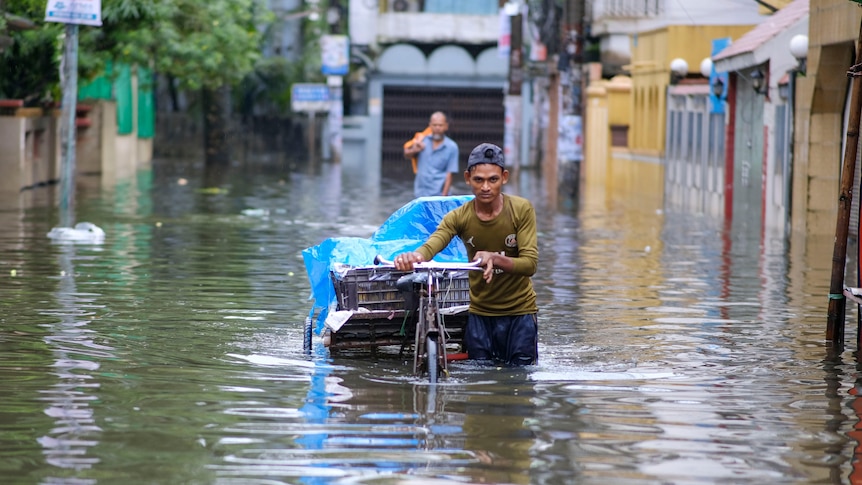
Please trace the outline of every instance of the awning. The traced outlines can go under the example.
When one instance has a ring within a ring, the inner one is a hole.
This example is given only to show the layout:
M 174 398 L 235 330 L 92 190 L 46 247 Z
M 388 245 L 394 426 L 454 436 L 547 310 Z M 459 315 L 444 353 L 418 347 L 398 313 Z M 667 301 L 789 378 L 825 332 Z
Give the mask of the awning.
M 764 63 L 770 60 L 776 46 L 771 45 L 776 38 L 791 30 L 795 33 L 807 33 L 807 20 L 809 12 L 809 0 L 795 0 L 778 11 L 748 32 L 712 58 L 716 71 L 725 72 L 747 69 Z M 777 47 L 787 52 L 787 46 L 781 46 Z

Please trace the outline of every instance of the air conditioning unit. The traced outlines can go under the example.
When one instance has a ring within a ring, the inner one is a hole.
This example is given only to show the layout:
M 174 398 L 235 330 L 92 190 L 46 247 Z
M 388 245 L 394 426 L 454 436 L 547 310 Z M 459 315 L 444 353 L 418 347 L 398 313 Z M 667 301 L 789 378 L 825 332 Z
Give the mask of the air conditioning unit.
M 420 0 L 390 0 L 390 7 L 392 11 L 397 12 L 417 12 L 421 11 Z

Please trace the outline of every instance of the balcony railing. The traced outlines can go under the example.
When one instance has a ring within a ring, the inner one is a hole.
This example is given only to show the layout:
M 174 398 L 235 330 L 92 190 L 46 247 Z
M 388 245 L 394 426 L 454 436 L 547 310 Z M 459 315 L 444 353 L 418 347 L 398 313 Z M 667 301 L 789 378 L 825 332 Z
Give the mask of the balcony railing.
M 647 18 L 656 17 L 664 13 L 664 6 L 665 0 L 597 0 L 593 5 L 593 15 L 594 19 L 607 18 L 627 19 L 630 18 Z
M 498 13 L 499 9 L 499 4 L 498 0 L 387 0 L 381 3 L 382 12 L 390 13 L 397 12 L 427 13 L 465 15 L 494 15 Z
M 436 43 L 484 44 L 497 42 L 499 35 L 499 20 L 496 16 L 484 15 L 449 14 L 414 12 L 393 12 L 379 15 L 377 20 L 376 31 L 377 42 L 384 44 L 401 42 Z

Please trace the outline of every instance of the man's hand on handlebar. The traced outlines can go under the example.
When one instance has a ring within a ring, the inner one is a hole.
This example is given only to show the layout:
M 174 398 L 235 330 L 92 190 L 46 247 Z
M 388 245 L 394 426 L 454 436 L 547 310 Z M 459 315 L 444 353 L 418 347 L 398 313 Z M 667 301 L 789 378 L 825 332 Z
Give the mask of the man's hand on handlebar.
M 412 271 L 414 263 L 420 263 L 426 261 L 422 255 L 423 254 L 413 251 L 415 252 L 406 252 L 396 256 L 393 261 L 395 268 L 401 271 Z
M 478 251 L 475 255 L 474 260 L 479 262 L 478 264 L 484 268 L 483 275 L 483 279 L 488 283 L 490 283 L 493 277 L 495 266 L 494 262 L 497 255 L 496 253 L 485 251 Z

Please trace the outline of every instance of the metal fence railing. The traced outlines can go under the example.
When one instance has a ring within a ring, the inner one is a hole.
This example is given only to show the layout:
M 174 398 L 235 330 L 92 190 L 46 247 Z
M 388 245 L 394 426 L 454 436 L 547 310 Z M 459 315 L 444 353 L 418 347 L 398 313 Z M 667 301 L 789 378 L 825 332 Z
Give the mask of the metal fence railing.
M 643 18 L 656 17 L 664 13 L 664 6 L 665 0 L 599 0 L 592 4 L 594 18 Z

